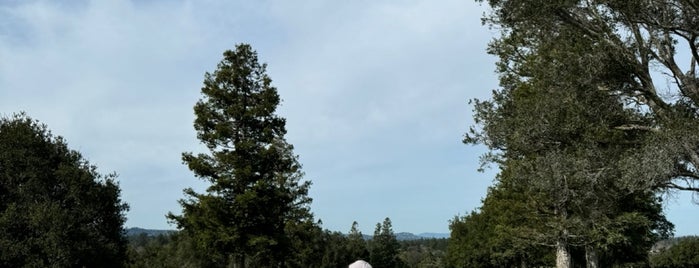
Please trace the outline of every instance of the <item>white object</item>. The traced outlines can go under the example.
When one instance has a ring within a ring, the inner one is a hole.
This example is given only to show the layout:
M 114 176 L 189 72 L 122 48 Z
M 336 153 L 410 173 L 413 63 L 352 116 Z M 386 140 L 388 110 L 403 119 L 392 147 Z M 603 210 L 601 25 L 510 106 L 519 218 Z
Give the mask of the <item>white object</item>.
M 349 268 L 372 268 L 372 266 L 367 262 L 363 260 L 359 260 L 349 265 Z

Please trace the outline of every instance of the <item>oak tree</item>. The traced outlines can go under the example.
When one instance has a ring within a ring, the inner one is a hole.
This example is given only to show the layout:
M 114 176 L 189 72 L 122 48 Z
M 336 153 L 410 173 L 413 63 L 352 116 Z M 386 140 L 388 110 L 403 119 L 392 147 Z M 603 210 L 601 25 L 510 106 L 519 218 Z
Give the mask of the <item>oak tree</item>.
M 22 113 L 6 118 L 0 118 L 0 267 L 123 267 L 125 263 L 127 243 L 123 228 L 127 206 L 120 198 L 120 190 L 114 174 L 103 175 L 78 152 L 70 149 L 62 137 L 53 135 L 46 126 Z

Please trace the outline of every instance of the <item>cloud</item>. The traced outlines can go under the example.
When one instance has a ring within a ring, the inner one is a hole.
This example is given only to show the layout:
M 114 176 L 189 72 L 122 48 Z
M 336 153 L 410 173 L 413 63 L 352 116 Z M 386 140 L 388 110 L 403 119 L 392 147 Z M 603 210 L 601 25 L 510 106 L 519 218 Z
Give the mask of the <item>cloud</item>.
M 446 231 L 447 221 L 455 214 L 475 208 L 492 178 L 475 172 L 479 152 L 459 142 L 470 121 L 469 97 L 485 98 L 495 86 L 493 59 L 483 53 L 491 34 L 479 24 L 483 9 L 468 1 L 357 1 L 341 2 L 315 1 L 138 1 L 94 0 L 61 4 L 51 1 L 31 1 L 0 4 L 0 106 L 4 114 L 23 110 L 45 123 L 105 172 L 119 172 L 124 199 L 131 204 L 128 226 L 167 228 L 163 214 L 180 211 L 176 201 L 185 187 L 205 188 L 179 161 L 182 151 L 201 151 L 192 126 L 192 107 L 198 98 L 204 72 L 213 71 L 224 50 L 244 41 L 256 47 L 284 101 L 278 112 L 288 120 L 289 141 L 295 145 L 309 179 L 313 180 L 314 211 L 329 229 L 346 231 L 354 219 L 367 228 L 389 215 L 399 231 Z M 367 194 L 356 196 L 354 189 L 364 189 Z

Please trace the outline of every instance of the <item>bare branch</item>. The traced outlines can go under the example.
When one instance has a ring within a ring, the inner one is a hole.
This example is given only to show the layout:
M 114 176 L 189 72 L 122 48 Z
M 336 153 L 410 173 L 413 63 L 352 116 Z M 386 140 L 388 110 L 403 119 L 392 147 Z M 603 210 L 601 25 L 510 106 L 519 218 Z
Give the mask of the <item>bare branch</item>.
M 699 187 L 685 186 L 681 186 L 676 184 L 672 182 L 669 182 L 664 185 L 668 188 L 670 188 L 679 190 L 688 191 L 699 192 Z

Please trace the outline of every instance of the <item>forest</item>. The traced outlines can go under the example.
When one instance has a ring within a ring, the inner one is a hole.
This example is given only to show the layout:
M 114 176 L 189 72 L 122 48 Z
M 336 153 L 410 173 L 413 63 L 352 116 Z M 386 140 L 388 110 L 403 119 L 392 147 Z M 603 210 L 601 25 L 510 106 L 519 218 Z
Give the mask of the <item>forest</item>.
M 483 25 L 499 32 L 484 52 L 495 56 L 499 85 L 488 99 L 471 99 L 474 123 L 463 137 L 464 146 L 481 146 L 488 150 L 481 158 L 481 165 L 499 170 L 478 208 L 449 220 L 450 238 L 398 241 L 390 217 L 376 224 L 372 237 L 361 233 L 355 221 L 347 233 L 324 229 L 322 220 L 315 217 L 309 192 L 312 182 L 306 179 L 293 145 L 286 140 L 286 119 L 276 113 L 282 99 L 254 48 L 244 42 L 225 52 L 213 72 L 205 72 L 200 99 L 194 101 L 194 131 L 207 153 L 182 152 L 181 159 L 195 177 L 209 185 L 203 192 L 184 188 L 185 197 L 179 201 L 181 212 L 170 212 L 165 218 L 178 229 L 170 234 L 126 236 L 124 225 L 129 206 L 122 200 L 116 174 L 102 174 L 61 136 L 53 134 L 47 126 L 23 112 L 0 118 L 0 267 L 345 267 L 357 259 L 367 260 L 374 267 L 699 267 L 699 239 L 695 237 L 673 237 L 674 225 L 665 216 L 662 203 L 669 194 L 682 190 L 699 195 L 699 1 L 690 0 L 589 0 L 585 1 L 477 0 L 491 8 L 483 17 Z

